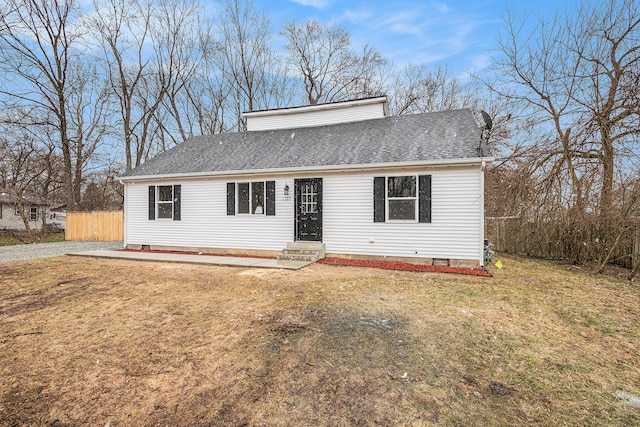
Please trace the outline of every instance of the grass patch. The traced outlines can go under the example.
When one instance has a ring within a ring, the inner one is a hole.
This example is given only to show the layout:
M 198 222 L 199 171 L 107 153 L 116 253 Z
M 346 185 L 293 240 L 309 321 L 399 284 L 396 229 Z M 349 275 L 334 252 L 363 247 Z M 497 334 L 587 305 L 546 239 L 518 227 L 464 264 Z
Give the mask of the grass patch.
M 43 243 L 60 242 L 65 241 L 65 232 L 53 232 L 49 233 L 33 232 L 32 237 L 34 241 L 29 242 L 29 235 L 25 232 L 16 232 L 12 233 L 4 232 L 0 232 L 0 246 L 7 246 L 34 243 Z
M 296 272 L 286 271 L 75 258 L 61 258 L 0 265 L 0 424 L 11 425 L 212 425 L 357 425 L 639 425 L 640 411 L 616 398 L 617 391 L 640 397 L 640 288 L 637 283 L 567 271 L 544 263 L 503 257 L 504 268 L 492 278 L 315 265 Z

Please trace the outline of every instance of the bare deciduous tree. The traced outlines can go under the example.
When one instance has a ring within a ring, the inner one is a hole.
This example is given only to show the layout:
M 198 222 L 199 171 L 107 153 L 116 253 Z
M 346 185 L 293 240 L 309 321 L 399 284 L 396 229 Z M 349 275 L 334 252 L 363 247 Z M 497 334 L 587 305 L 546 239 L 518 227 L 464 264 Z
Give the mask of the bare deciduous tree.
M 91 20 L 91 26 L 97 32 L 103 52 L 102 60 L 107 71 L 111 92 L 118 99 L 119 120 L 124 140 L 125 163 L 127 170 L 139 165 L 148 156 L 155 125 L 154 117 L 168 93 L 175 95 L 179 91 L 184 80 L 193 70 L 198 58 L 186 58 L 184 31 L 189 32 L 192 24 L 188 21 L 196 14 L 196 6 L 183 2 L 135 0 L 131 2 L 122 0 L 107 0 L 93 3 L 96 13 Z M 177 127 L 181 130 L 179 115 Z
M 540 20 L 533 30 L 527 31 L 526 22 L 509 14 L 506 23 L 506 32 L 500 41 L 500 47 L 494 70 L 496 78 L 488 83 L 492 90 L 520 102 L 522 111 L 536 123 L 538 136 L 536 145 L 546 147 L 541 154 L 541 165 L 553 165 L 546 170 L 549 179 L 568 179 L 571 184 L 572 204 L 581 210 L 587 208 L 588 190 L 598 191 L 597 209 L 605 217 L 612 207 L 615 170 L 621 164 L 617 156 L 621 149 L 638 135 L 638 127 L 633 125 L 640 115 L 640 107 L 637 102 L 638 90 L 634 83 L 640 63 L 640 10 L 634 1 L 624 1 L 582 4 L 573 14 L 558 15 L 551 21 Z M 592 187 L 594 177 L 598 185 Z
M 83 174 L 93 153 L 100 142 L 100 134 L 103 130 L 105 93 L 95 72 L 86 62 L 83 54 L 84 48 L 79 27 L 79 8 L 75 0 L 7 0 L 0 7 L 0 66 L 10 86 L 3 84 L 0 93 L 5 103 L 19 105 L 28 110 L 38 111 L 37 116 L 50 118 L 51 137 L 62 154 L 64 169 L 64 184 L 66 201 L 70 210 L 80 202 Z
M 291 85 L 282 63 L 276 56 L 270 45 L 271 39 L 271 28 L 269 20 L 265 14 L 255 10 L 252 0 L 227 0 L 223 5 L 223 10 L 217 28 L 219 35 L 210 46 L 211 50 L 209 53 L 216 63 L 218 72 L 231 90 L 231 107 L 235 112 L 238 130 L 244 129 L 241 113 L 245 111 L 252 111 L 288 105 L 291 99 Z
M 31 237 L 31 226 L 29 216 L 29 204 L 26 200 L 26 194 L 35 194 L 30 192 L 34 187 L 34 181 L 38 179 L 45 171 L 39 159 L 40 156 L 39 149 L 34 141 L 21 135 L 8 135 L 4 133 L 0 140 L 0 168 L 2 168 L 4 177 L 1 187 L 8 189 L 15 196 L 16 204 L 16 211 L 19 213 L 29 237 Z
M 287 24 L 281 34 L 285 38 L 289 64 L 293 71 L 302 79 L 307 100 L 311 105 L 342 100 L 351 97 L 381 95 L 383 82 L 376 77 L 385 75 L 384 70 L 388 61 L 378 52 L 369 46 L 364 46 L 361 55 L 352 50 L 349 32 L 341 26 L 322 24 L 315 20 L 308 20 L 299 24 L 293 21 Z
M 391 86 L 390 110 L 394 115 L 412 114 L 466 108 L 480 108 L 480 98 L 477 94 L 478 92 L 473 80 L 462 81 L 459 77 L 453 77 L 447 68 L 442 66 L 430 67 L 425 64 L 409 64 L 396 74 Z
M 30 213 L 31 201 L 41 202 L 45 200 L 51 200 L 54 196 L 55 183 L 59 184 L 59 163 L 53 146 L 41 143 L 48 127 L 43 120 L 32 116 L 30 112 L 20 108 L 4 111 L 0 115 L 0 187 L 9 191 L 15 197 L 17 210 L 30 239 L 32 235 Z M 44 222 L 45 218 L 38 218 Z
M 636 2 L 629 0 L 585 3 L 548 21 L 541 17 L 532 28 L 527 20 L 508 14 L 491 78 L 485 81 L 491 90 L 510 100 L 515 114 L 522 118 L 521 136 L 529 145 L 520 145 L 518 154 L 524 157 L 530 175 L 536 184 L 529 200 L 544 211 L 543 221 L 552 234 L 546 233 L 547 240 L 556 242 L 556 248 L 562 248 L 561 257 L 577 262 L 596 261 L 601 269 L 613 259 L 625 235 L 629 233 L 629 210 L 624 208 L 620 194 L 624 181 L 616 178 L 627 174 L 640 157 L 637 142 L 640 131 L 637 125 L 640 115 L 637 80 L 640 63 L 640 8 Z
M 181 102 L 185 89 L 200 71 L 203 55 L 200 43 L 200 35 L 209 31 L 199 18 L 199 8 L 197 4 L 179 0 L 159 3 L 156 7 L 157 25 L 151 26 L 151 33 L 154 43 L 161 85 L 165 88 L 164 106 L 171 119 L 171 128 L 167 135 L 172 139 L 174 143 L 178 143 L 194 135 L 187 124 L 189 120 L 186 116 Z M 166 120 L 163 124 L 165 129 L 169 126 Z
M 209 57 L 205 57 L 197 74 L 185 86 L 180 96 L 182 97 L 181 104 L 187 126 L 191 135 L 215 134 L 230 131 L 237 125 L 238 121 L 236 117 L 228 118 L 227 110 L 235 111 L 234 103 L 230 103 L 232 90 L 228 81 L 224 79 Z

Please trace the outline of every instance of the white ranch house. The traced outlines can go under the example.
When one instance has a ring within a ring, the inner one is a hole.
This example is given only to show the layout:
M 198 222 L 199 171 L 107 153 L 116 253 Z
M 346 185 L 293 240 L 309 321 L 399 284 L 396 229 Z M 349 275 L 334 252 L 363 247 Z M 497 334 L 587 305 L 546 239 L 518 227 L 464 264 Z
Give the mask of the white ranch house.
M 387 118 L 386 97 L 368 99 L 311 106 L 245 113 L 248 131 L 244 132 L 195 137 L 157 156 L 119 178 L 125 185 L 125 247 L 132 249 L 184 250 L 212 253 L 276 256 L 291 242 L 321 242 L 328 256 L 371 258 L 474 267 L 483 265 L 484 220 L 484 168 L 493 159 L 482 132 L 489 125 L 468 109 Z
M 22 198 L 22 207 L 19 207 L 18 198 L 14 189 L 0 188 L 0 231 L 4 230 L 21 231 L 26 230 L 25 224 L 20 209 L 23 209 L 29 224 L 30 230 L 42 230 L 49 222 L 49 204 L 36 197 L 28 196 Z

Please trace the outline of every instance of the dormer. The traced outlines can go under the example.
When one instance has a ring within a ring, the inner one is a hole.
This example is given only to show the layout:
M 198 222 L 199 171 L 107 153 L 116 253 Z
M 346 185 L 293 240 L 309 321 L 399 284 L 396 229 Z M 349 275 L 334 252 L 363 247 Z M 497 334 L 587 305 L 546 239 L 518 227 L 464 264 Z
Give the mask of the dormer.
M 267 130 L 311 127 L 381 118 L 388 117 L 387 96 L 345 101 L 307 106 L 248 112 L 242 113 L 246 121 L 247 131 L 262 131 Z

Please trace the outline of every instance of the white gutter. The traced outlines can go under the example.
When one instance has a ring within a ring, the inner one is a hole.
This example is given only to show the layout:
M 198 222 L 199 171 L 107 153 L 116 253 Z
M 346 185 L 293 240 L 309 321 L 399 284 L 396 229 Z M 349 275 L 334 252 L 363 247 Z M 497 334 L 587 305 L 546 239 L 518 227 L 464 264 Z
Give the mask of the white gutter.
M 244 170 L 215 171 L 153 175 L 132 176 L 118 177 L 117 179 L 123 183 L 138 181 L 185 179 L 194 178 L 198 179 L 213 178 L 235 176 L 252 176 L 256 175 L 265 176 L 308 173 L 319 172 L 349 172 L 388 169 L 426 167 L 441 167 L 482 164 L 483 171 L 485 163 L 493 161 L 494 157 L 479 157 L 463 159 L 401 162 L 369 164 L 317 166 L 309 167 L 282 168 L 266 169 Z
M 127 220 L 126 215 L 128 211 L 127 192 L 127 186 L 124 186 L 123 190 L 124 190 L 123 212 L 123 247 L 126 248 L 127 246 Z

